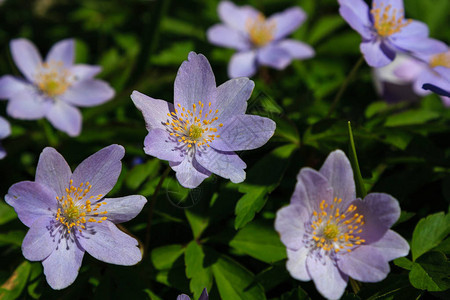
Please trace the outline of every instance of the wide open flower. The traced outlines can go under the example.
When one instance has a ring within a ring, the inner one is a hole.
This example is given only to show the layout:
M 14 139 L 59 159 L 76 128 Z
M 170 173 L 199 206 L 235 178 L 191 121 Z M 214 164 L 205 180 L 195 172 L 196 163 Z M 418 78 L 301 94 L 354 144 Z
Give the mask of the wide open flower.
M 37 168 L 35 181 L 23 181 L 12 185 L 5 197 L 6 202 L 14 208 L 20 220 L 30 228 L 22 243 L 22 252 L 26 259 L 33 261 L 42 261 L 47 281 L 53 289 L 62 289 L 73 283 L 77 276 L 85 251 L 101 261 L 121 265 L 134 265 L 142 259 L 137 240 L 118 229 L 114 224 L 125 222 L 133 218 L 140 212 L 147 200 L 142 196 L 136 195 L 117 198 L 103 198 L 114 186 L 121 171 L 121 160 L 124 155 L 124 147 L 117 145 L 111 145 L 97 152 L 86 159 L 72 172 L 64 159 L 55 149 L 48 147 L 44 149 L 40 156 Z
M 198 300 L 208 300 L 209 298 L 206 288 L 202 291 L 202 293 L 199 298 Z M 191 300 L 191 299 L 188 295 L 184 294 L 182 294 L 177 297 L 177 300 Z
M 144 149 L 145 153 L 170 162 L 170 166 L 175 170 L 177 178 L 181 185 L 188 188 L 194 188 L 213 173 L 237 183 L 242 182 L 245 178 L 245 171 L 246 165 L 234 151 L 255 149 L 265 144 L 273 134 L 275 129 L 275 122 L 267 118 L 254 115 L 245 115 L 247 103 L 255 84 L 247 78 L 240 78 L 232 79 L 216 87 L 215 78 L 210 65 L 205 56 L 191 52 L 188 57 L 188 61 L 183 62 L 178 71 L 174 86 L 174 105 L 163 100 L 154 99 L 136 91 L 132 93 L 131 98 L 138 109 L 142 112 L 149 132 L 144 142 Z
M 11 134 L 11 130 L 9 122 L 7 120 L 0 116 L 0 140 L 4 139 L 5 138 Z M 0 159 L 4 158 L 6 156 L 6 152 L 0 143 Z
M 264 15 L 250 6 L 245 6 L 239 7 L 228 1 L 222 1 L 218 7 L 218 13 L 221 20 L 224 24 L 217 24 L 211 27 L 207 32 L 208 40 L 212 43 L 221 46 L 232 48 L 238 50 L 238 53 L 234 54 L 230 61 L 228 68 L 229 77 L 233 78 L 242 76 L 249 77 L 255 74 L 258 65 L 266 65 L 278 69 L 284 69 L 294 59 L 306 59 L 314 56 L 314 50 L 307 44 L 291 39 L 284 38 L 297 29 L 303 23 L 306 18 L 305 12 L 300 7 L 292 7 L 280 13 L 275 14 L 266 19 Z
M 21 38 L 10 41 L 10 46 L 13 59 L 16 65 L 25 77 L 25 80 L 10 75 L 6 75 L 0 78 L 0 99 L 10 99 L 7 108 L 7 113 L 14 118 L 32 120 L 46 117 L 54 127 L 72 136 L 78 136 L 81 131 L 82 117 L 80 112 L 75 106 L 87 107 L 101 104 L 111 99 L 114 95 L 114 90 L 104 81 L 92 78 L 101 71 L 101 67 L 81 64 L 74 65 L 74 39 L 63 40 L 52 46 L 44 62 L 36 48 L 29 40 Z
M 415 54 L 431 54 L 441 52 L 445 50 L 445 44 L 428 37 L 429 34 L 427 25 L 418 21 L 404 18 L 403 0 L 372 0 L 372 9 L 362 0 L 339 0 L 340 7 L 339 11 L 341 15 L 353 29 L 357 31 L 362 37 L 362 41 L 360 48 L 368 65 L 375 67 L 381 67 L 387 65 L 394 59 L 397 52 L 403 52 Z
M 338 150 L 330 153 L 319 172 L 309 168 L 302 168 L 297 177 L 298 181 L 290 204 L 277 212 L 275 227 L 287 249 L 287 268 L 293 278 L 304 281 L 313 280 L 318 291 L 326 298 L 337 299 L 341 297 L 347 284 L 348 276 L 363 282 L 375 282 L 383 280 L 390 271 L 388 261 L 409 254 L 409 245 L 401 236 L 389 229 L 401 215 L 398 201 L 389 195 L 381 193 L 370 193 L 362 200 L 356 198 L 353 174 L 349 161 L 342 151 Z

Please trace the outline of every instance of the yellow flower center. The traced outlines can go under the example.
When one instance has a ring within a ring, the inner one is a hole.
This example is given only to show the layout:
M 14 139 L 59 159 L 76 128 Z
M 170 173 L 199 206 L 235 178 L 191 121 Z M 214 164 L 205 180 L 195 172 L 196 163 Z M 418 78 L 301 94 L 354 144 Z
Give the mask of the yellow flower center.
M 108 218 L 106 216 L 100 217 L 100 215 L 106 215 L 108 211 L 98 212 L 98 209 L 107 202 L 98 202 L 93 206 L 91 200 L 100 200 L 104 195 L 91 196 L 85 201 L 83 200 L 92 187 L 89 182 L 81 183 L 78 188 L 73 186 L 73 180 L 70 180 L 70 187 L 65 189 L 66 195 L 57 198 L 59 205 L 55 219 L 65 226 L 69 234 L 71 231 L 72 227 L 76 227 L 81 233 L 86 227 L 86 222 L 101 223 Z
M 37 86 L 42 92 L 46 94 L 50 97 L 54 97 L 60 95 L 66 91 L 71 84 L 70 79 L 70 73 L 64 67 L 62 62 L 58 61 L 58 62 L 51 61 L 47 63 L 42 63 L 38 69 L 35 81 Z
M 442 66 L 448 68 L 450 68 L 450 51 L 448 51 L 446 52 L 437 54 L 432 56 L 429 63 L 431 68 Z
M 392 7 L 390 5 L 384 6 L 382 3 L 380 7 L 374 7 L 370 10 L 374 20 L 374 26 L 379 35 L 383 37 L 386 37 L 398 32 L 400 32 L 402 28 L 406 27 L 408 25 L 413 21 L 409 19 L 404 20 L 402 16 L 397 19 L 397 9 L 392 9 L 392 13 L 390 13 Z
M 354 212 L 358 209 L 355 205 L 351 205 L 346 209 L 344 213 L 340 212 L 339 204 L 341 203 L 342 199 L 335 198 L 332 204 L 327 204 L 324 199 L 320 204 L 320 212 L 313 211 L 313 217 L 311 227 L 313 229 L 312 238 L 316 247 L 328 251 L 338 252 L 345 248 L 350 253 L 355 246 L 363 244 L 366 241 L 358 236 L 363 230 L 362 228 L 364 224 L 364 216 Z
M 248 18 L 246 22 L 246 27 L 251 41 L 256 47 L 261 47 L 267 44 L 273 40 L 274 36 L 274 32 L 276 28 L 276 23 L 273 21 L 267 21 L 264 15 L 260 13 L 254 18 Z
M 164 124 L 169 127 L 170 135 L 177 138 L 179 142 L 185 144 L 189 149 L 194 145 L 200 146 L 205 145 L 211 147 L 208 143 L 221 136 L 216 133 L 218 128 L 211 126 L 219 118 L 215 115 L 220 111 L 216 109 L 214 112 L 211 108 L 211 102 L 209 102 L 207 109 L 201 101 L 198 101 L 198 106 L 194 103 L 192 107 L 192 111 L 183 107 L 179 104 L 175 111 L 167 114 L 172 119 Z M 222 122 L 217 127 L 223 127 Z

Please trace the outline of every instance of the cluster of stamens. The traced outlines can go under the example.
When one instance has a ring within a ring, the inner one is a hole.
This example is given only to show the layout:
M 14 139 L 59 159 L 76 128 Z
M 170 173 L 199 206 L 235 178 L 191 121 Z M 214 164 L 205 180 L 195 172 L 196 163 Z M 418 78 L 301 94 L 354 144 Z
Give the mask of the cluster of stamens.
M 212 111 L 211 106 L 211 102 L 209 102 L 207 107 L 200 101 L 198 101 L 198 106 L 194 103 L 192 107 L 192 111 L 183 107 L 179 103 L 175 109 L 175 111 L 167 114 L 172 119 L 164 124 L 169 126 L 170 135 L 176 138 L 179 143 L 184 143 L 189 149 L 195 145 L 200 146 L 205 145 L 211 147 L 208 143 L 213 141 L 215 138 L 219 138 L 221 135 L 216 134 L 217 128 L 212 126 L 213 123 L 218 120 L 217 114 L 219 110 Z M 217 127 L 223 127 L 222 122 Z
M 398 32 L 403 28 L 410 24 L 413 20 L 407 19 L 405 20 L 402 15 L 397 18 L 397 9 L 393 8 L 392 13 L 390 15 L 391 5 L 384 6 L 383 10 L 383 4 L 379 7 L 374 7 L 371 11 L 374 21 L 374 26 L 378 34 L 383 37 L 386 37 Z M 403 12 L 399 11 L 401 13 Z
M 62 62 L 51 61 L 42 63 L 38 69 L 35 79 L 36 84 L 41 91 L 50 97 L 54 97 L 62 94 L 69 88 L 71 84 L 70 79 L 70 73 L 64 67 Z
M 107 211 L 98 212 L 99 208 L 107 202 L 98 202 L 94 205 L 92 205 L 92 201 L 99 201 L 104 195 L 90 196 L 84 203 L 83 199 L 89 192 L 92 187 L 89 182 L 81 183 L 78 188 L 73 186 L 73 180 L 70 180 L 70 187 L 65 189 L 67 195 L 60 197 L 56 197 L 59 203 L 59 207 L 55 219 L 68 228 L 66 232 L 71 233 L 72 228 L 75 227 L 82 233 L 82 229 L 86 229 L 86 222 L 101 223 L 108 218 L 106 216 L 100 217 L 102 215 L 106 215 Z M 98 219 L 93 218 L 98 216 Z
M 263 14 L 259 14 L 254 18 L 248 18 L 246 22 L 246 27 L 251 41 L 255 46 L 260 47 L 265 45 L 272 41 L 274 37 L 274 32 L 276 28 L 276 23 L 273 21 L 267 21 Z
M 362 231 L 362 226 L 364 225 L 363 216 L 355 212 L 357 208 L 355 205 L 350 205 L 342 214 L 339 207 L 342 199 L 335 198 L 332 204 L 327 204 L 323 199 L 319 206 L 321 211 L 313 211 L 313 216 L 311 225 L 312 231 L 312 238 L 317 248 L 320 248 L 327 252 L 332 250 L 336 253 L 344 249 L 348 252 L 352 251 L 353 247 L 363 244 L 366 241 L 358 236 Z
M 448 51 L 446 52 L 437 54 L 432 56 L 430 60 L 430 67 L 432 68 L 436 67 L 441 66 L 448 68 L 450 68 L 450 51 Z

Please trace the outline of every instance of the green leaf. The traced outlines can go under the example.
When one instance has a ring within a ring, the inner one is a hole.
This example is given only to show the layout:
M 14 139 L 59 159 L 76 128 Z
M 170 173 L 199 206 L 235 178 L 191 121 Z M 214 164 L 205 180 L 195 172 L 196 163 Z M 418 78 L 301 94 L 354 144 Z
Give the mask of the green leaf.
M 190 289 L 194 294 L 194 299 L 198 299 L 200 296 L 204 288 L 211 289 L 213 280 L 212 273 L 211 269 L 209 267 L 205 268 L 204 266 L 205 264 L 204 259 L 205 255 L 200 245 L 195 241 L 191 241 L 188 245 L 186 249 L 185 254 L 186 276 L 190 279 Z
M 391 116 L 386 119 L 385 126 L 390 127 L 400 126 L 413 125 L 422 124 L 428 121 L 435 119 L 439 117 L 439 113 L 434 111 L 424 110 L 407 110 L 409 111 L 402 112 Z
M 28 261 L 24 261 L 23 263 L 19 265 L 7 281 L 0 286 L 0 299 L 5 300 L 10 300 L 17 299 L 21 294 L 25 286 L 29 276 L 31 269 L 31 265 Z
M 5 233 L 0 233 L 0 245 L 12 245 L 20 247 L 25 236 L 25 232 L 21 230 L 15 230 Z
M 262 300 L 266 299 L 262 286 L 258 283 L 254 281 L 254 274 L 238 263 L 225 255 L 220 255 L 212 266 L 213 273 L 221 298 L 221 299 L 246 300 Z
M 151 159 L 145 163 L 137 165 L 130 170 L 127 175 L 125 182 L 127 187 L 132 190 L 136 190 L 147 178 L 151 176 L 156 175 L 159 169 L 159 160 L 155 159 Z
M 410 283 L 416 288 L 431 291 L 443 291 L 450 288 L 450 263 L 443 253 L 433 251 L 423 255 L 415 262 L 409 275 Z
M 233 238 L 230 242 L 230 246 L 244 253 L 267 263 L 272 263 L 286 258 L 286 247 L 282 244 L 278 235 L 273 228 L 273 225 L 269 226 L 260 222 L 252 222 L 240 230 Z
M 186 249 L 181 245 L 169 245 L 154 249 L 151 253 L 150 256 L 151 261 L 155 268 L 156 269 L 155 280 L 163 284 L 171 287 L 175 287 L 181 290 L 188 290 L 187 281 L 185 274 L 185 270 L 184 261 L 182 255 Z
M 314 45 L 319 41 L 332 33 L 344 25 L 346 23 L 342 17 L 335 15 L 330 16 L 326 16 L 321 18 L 315 25 L 311 30 L 308 39 L 308 43 Z
M 402 257 L 395 259 L 393 262 L 395 265 L 407 270 L 411 270 L 414 264 L 412 261 L 405 257 Z
M 152 251 L 150 256 L 153 264 L 157 270 L 170 269 L 177 259 L 184 253 L 185 249 L 181 245 L 176 244 L 172 245 L 169 245 L 157 248 Z
M 411 249 L 413 260 L 414 261 L 423 254 L 435 247 L 450 233 L 450 214 L 445 215 L 443 212 L 441 212 L 426 217 L 421 219 L 416 226 L 413 233 L 411 245 Z
M 185 214 L 187 218 L 193 232 L 193 235 L 194 239 L 198 239 L 206 228 L 207 228 L 209 223 L 209 219 L 206 217 L 201 216 L 201 215 L 194 211 L 190 209 L 185 209 Z M 196 208 L 196 206 L 193 207 Z
M 2 201 L 0 201 L 0 225 L 4 224 L 8 222 L 17 218 L 17 215 L 12 207 Z
M 265 203 L 267 198 L 265 197 L 267 193 L 267 189 L 264 187 L 258 187 L 251 190 L 242 197 L 241 197 L 236 205 L 235 211 L 236 215 L 235 224 L 235 229 L 241 228 L 253 219 L 256 213 L 260 211 L 263 207 Z
M 356 189 L 356 193 L 358 197 L 364 198 L 367 194 L 361 174 L 358 161 L 352 130 L 350 121 L 348 121 L 349 146 L 349 151 L 350 155 L 349 156 L 353 171 L 355 179 Z
M 33 262 L 35 263 L 31 263 L 31 269 L 29 278 L 29 282 L 27 287 L 28 293 L 33 299 L 39 299 L 41 296 L 42 292 L 39 288 L 39 284 L 40 284 L 42 278 L 41 273 L 42 275 L 42 264 L 39 262 Z

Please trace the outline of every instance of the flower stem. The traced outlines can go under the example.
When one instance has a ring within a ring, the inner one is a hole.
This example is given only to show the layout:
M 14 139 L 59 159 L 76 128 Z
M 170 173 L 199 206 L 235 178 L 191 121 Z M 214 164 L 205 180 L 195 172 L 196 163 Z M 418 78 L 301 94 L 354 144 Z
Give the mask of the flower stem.
M 352 278 L 349 278 L 349 281 L 351 286 L 354 293 L 357 294 L 360 290 L 360 283 Z
M 329 118 L 334 111 L 336 107 L 348 85 L 350 81 L 354 76 L 365 59 L 362 55 L 360 58 L 353 67 L 341 86 L 335 97 L 327 114 L 326 118 Z
M 147 227 L 145 241 L 144 247 L 145 251 L 144 252 L 144 256 L 148 251 L 148 250 L 150 239 L 151 228 L 153 216 L 154 207 L 156 202 L 157 196 L 160 190 L 165 179 L 169 173 L 171 169 L 169 165 L 161 176 L 157 186 L 156 187 L 151 199 L 150 206 L 148 214 Z

